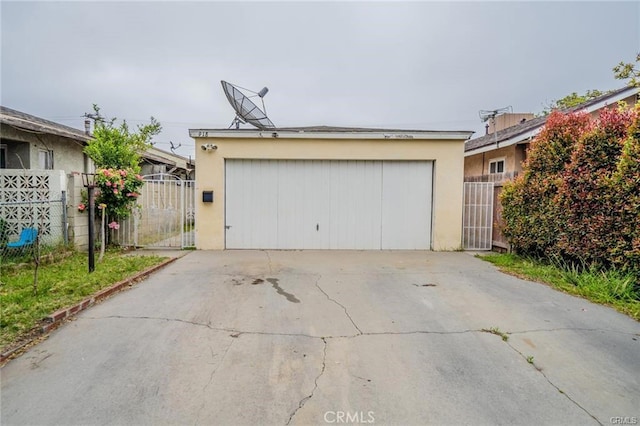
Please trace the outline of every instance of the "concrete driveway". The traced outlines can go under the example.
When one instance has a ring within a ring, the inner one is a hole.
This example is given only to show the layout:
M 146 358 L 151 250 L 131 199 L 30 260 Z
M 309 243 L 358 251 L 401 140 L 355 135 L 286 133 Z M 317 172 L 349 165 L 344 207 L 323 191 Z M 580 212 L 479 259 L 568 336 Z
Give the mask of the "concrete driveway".
M 464 253 L 401 252 L 194 251 L 133 288 L 87 311 L 2 369 L 1 424 L 347 424 L 603 424 L 640 422 L 640 324 L 612 310 L 497 272 L 493 266 Z M 506 342 L 499 334 L 508 333 Z

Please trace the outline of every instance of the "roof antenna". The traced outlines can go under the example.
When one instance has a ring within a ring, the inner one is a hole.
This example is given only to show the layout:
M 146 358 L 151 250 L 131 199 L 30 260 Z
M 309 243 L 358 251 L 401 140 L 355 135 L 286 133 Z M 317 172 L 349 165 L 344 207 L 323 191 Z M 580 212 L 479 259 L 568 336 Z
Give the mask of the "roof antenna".
M 497 116 L 506 113 L 512 113 L 512 106 L 508 106 L 503 108 L 492 110 L 479 110 L 479 116 L 482 122 L 488 122 L 490 119 L 493 125 L 494 135 L 496 146 L 498 145 L 498 141 L 497 136 L 498 131 L 496 129 L 496 122 L 495 120 Z
M 173 154 L 177 154 L 175 152 L 175 150 L 181 147 L 181 143 L 179 143 L 176 147 L 172 141 L 170 141 L 170 145 L 171 145 L 170 149 Z

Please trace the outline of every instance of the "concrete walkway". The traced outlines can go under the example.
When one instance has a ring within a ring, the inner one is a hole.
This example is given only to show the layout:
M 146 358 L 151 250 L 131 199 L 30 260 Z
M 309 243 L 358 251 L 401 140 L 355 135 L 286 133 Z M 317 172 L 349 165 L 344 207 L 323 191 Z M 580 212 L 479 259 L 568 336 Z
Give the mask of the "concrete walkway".
M 135 287 L 87 311 L 2 369 L 1 424 L 307 424 L 362 423 L 417 425 L 430 424 L 609 424 L 619 418 L 640 419 L 640 324 L 608 308 L 497 272 L 494 266 L 463 253 L 403 252 L 198 251 L 189 253 Z

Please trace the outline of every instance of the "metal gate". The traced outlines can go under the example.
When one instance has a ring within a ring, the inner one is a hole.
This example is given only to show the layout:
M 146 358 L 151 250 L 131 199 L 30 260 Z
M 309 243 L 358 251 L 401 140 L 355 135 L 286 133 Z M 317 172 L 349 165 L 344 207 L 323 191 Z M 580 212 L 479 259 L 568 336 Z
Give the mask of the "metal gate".
M 492 250 L 493 205 L 494 182 L 464 182 L 464 202 L 463 225 L 463 248 L 467 250 Z
M 133 213 L 130 218 L 122 223 L 116 237 L 120 245 L 153 248 L 186 248 L 195 247 L 195 180 L 183 180 L 176 176 L 162 173 L 143 176 L 145 183 L 142 187 L 138 199 L 139 210 Z

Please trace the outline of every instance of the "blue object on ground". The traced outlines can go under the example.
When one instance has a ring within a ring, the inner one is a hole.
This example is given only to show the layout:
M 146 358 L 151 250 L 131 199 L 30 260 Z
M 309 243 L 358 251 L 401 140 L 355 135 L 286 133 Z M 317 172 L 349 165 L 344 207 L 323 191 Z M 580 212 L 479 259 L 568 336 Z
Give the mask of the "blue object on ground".
M 25 247 L 31 245 L 36 241 L 38 230 L 35 228 L 24 228 L 21 232 L 20 237 L 18 241 L 8 243 L 6 247 L 9 248 L 20 248 Z

